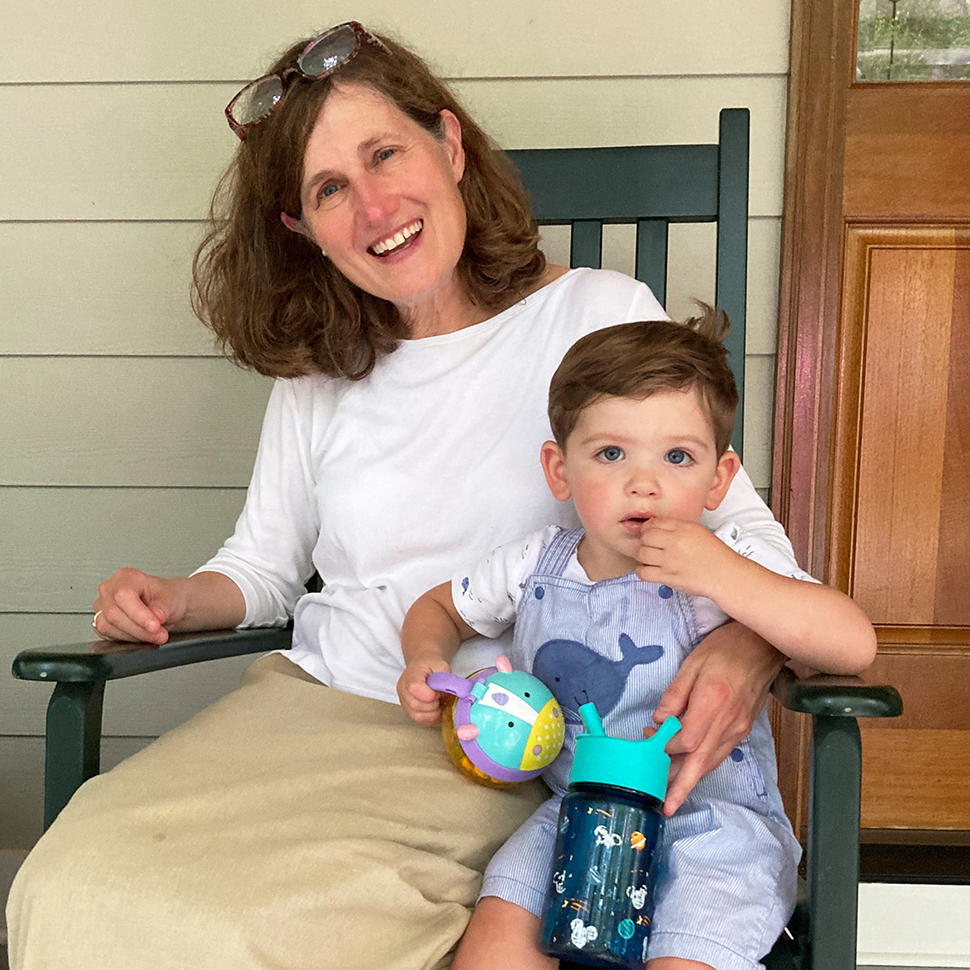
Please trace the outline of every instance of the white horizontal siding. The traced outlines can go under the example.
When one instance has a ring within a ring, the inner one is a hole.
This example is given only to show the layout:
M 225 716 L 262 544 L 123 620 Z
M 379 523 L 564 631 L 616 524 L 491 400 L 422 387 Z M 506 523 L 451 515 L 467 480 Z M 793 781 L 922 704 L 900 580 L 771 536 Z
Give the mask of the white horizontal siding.
M 0 65 L 1 80 L 24 82 L 61 81 L 243 79 L 256 75 L 288 42 L 353 18 L 398 37 L 422 54 L 443 75 L 469 77 L 534 77 L 620 75 L 669 75 L 786 73 L 788 60 L 789 4 L 781 0 L 599 0 L 593 8 L 586 0 L 492 0 L 488 4 L 413 2 L 404 7 L 396 0 L 358 0 L 322 5 L 314 0 L 291 0 L 284 4 L 240 3 L 236 0 L 99 0 L 98 5 L 61 1 L 50 4 L 8 3 L 4 18 L 8 39 Z
M 5 220 L 194 220 L 206 217 L 211 191 L 237 143 L 221 113 L 237 86 L 220 84 L 145 84 L 0 86 L 0 116 L 19 134 L 0 151 L 0 212 Z M 743 105 L 751 109 L 751 216 L 781 215 L 785 103 L 784 78 L 759 76 L 720 78 L 606 78 L 466 81 L 455 85 L 460 96 L 501 147 L 509 148 L 717 142 L 719 108 Z
M 219 358 L 124 358 L 0 357 L 0 410 L 11 417 L 0 426 L 0 450 L 5 457 L 0 473 L 1 485 L 45 485 L 245 487 L 250 477 L 261 420 L 273 381 L 236 368 Z
M 0 533 L 5 537 L 0 549 L 0 612 L 75 612 L 89 610 L 99 582 L 120 566 L 137 566 L 158 575 L 183 575 L 213 555 L 234 526 L 244 500 L 244 489 L 195 488 L 183 489 L 21 487 L 0 489 Z
M 215 353 L 214 339 L 192 314 L 188 301 L 192 254 L 201 235 L 200 223 L 140 222 L 64 222 L 51 220 L 34 222 L 0 222 L 0 253 L 3 259 L 4 279 L 0 291 L 0 355 L 210 355 Z

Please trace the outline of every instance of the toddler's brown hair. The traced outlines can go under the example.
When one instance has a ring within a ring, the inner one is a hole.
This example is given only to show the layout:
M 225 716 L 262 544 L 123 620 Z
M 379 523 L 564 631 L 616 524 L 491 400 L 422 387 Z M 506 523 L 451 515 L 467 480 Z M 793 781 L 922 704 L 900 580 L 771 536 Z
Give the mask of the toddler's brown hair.
M 550 384 L 548 414 L 555 440 L 563 450 L 582 410 L 605 395 L 642 399 L 662 390 L 682 390 L 696 388 L 712 422 L 718 458 L 729 446 L 739 397 L 723 341 L 729 330 L 729 321 L 724 311 L 700 303 L 702 314 L 679 323 L 668 321 L 645 321 L 625 323 L 597 330 L 578 340 L 567 352 L 553 376 Z

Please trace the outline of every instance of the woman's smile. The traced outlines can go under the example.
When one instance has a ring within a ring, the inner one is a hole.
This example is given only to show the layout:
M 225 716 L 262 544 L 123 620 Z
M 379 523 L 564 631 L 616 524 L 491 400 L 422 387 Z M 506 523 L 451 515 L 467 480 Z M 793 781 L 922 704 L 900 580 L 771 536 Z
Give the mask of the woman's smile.
M 424 226 L 422 220 L 418 219 L 392 234 L 387 238 L 379 241 L 370 246 L 369 250 L 375 255 L 381 257 L 391 255 L 400 250 L 407 242 L 410 247 Z

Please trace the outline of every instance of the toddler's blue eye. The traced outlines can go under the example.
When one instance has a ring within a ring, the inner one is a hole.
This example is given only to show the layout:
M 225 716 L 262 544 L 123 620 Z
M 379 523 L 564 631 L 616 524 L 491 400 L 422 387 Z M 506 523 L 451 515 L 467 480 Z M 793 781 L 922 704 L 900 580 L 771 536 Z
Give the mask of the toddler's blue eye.
M 691 457 L 687 452 L 682 449 L 675 448 L 667 452 L 666 459 L 669 463 L 676 465 L 688 465 L 691 461 Z
M 607 446 L 600 450 L 598 454 L 598 457 L 607 462 L 615 462 L 620 460 L 625 456 L 622 448 L 615 446 Z

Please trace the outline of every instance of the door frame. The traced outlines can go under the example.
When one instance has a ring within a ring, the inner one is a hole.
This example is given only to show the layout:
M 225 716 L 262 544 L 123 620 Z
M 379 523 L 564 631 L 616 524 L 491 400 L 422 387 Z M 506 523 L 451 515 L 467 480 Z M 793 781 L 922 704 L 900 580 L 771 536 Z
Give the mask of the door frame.
M 844 234 L 843 179 L 848 90 L 854 68 L 857 3 L 840 0 L 792 0 L 778 336 L 771 497 L 772 512 L 786 527 L 798 562 L 809 572 L 826 582 L 827 547 L 832 445 L 832 419 L 836 389 L 835 356 L 838 338 Z M 779 759 L 779 782 L 785 804 L 798 834 L 807 820 L 806 788 L 801 776 L 809 742 L 806 720 L 773 704 L 770 711 Z

